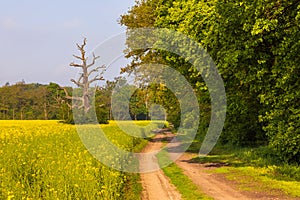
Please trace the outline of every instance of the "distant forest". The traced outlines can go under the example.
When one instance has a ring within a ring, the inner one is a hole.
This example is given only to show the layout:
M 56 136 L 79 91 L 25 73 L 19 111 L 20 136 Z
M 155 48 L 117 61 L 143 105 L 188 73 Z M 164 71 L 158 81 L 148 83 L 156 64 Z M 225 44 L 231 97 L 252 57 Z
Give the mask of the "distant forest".
M 64 90 L 65 88 L 69 94 L 72 94 L 73 88 L 69 87 L 63 87 L 55 83 L 44 84 L 34 83 L 27 84 L 24 82 L 18 82 L 18 83 L 11 85 L 7 83 L 5 86 L 0 87 L 0 120 L 61 120 L 67 122 L 71 122 L 73 117 L 72 110 L 72 100 L 68 99 Z M 144 120 L 151 119 L 151 114 L 155 116 L 155 110 L 153 113 L 149 113 L 149 108 L 153 102 L 163 104 L 166 106 L 172 101 L 168 101 L 163 96 L 167 96 L 166 92 L 168 92 L 168 95 L 172 95 L 170 91 L 162 92 L 158 92 L 160 85 L 153 84 L 146 88 L 136 88 L 127 84 L 126 79 L 119 77 L 112 81 L 106 81 L 106 83 L 103 87 L 91 88 L 95 93 L 94 98 L 95 110 L 99 123 L 106 123 L 114 118 L 111 111 L 111 99 L 113 90 L 119 87 L 124 87 L 133 92 L 133 94 L 130 99 L 129 109 L 126 110 L 127 105 L 125 105 L 127 96 L 121 92 L 119 93 L 115 93 L 115 96 L 118 100 L 119 112 L 114 112 L 116 119 L 128 120 L 128 111 L 130 115 L 130 119 L 137 120 Z M 177 119 L 178 107 L 173 105 L 172 109 L 168 109 L 169 116 L 168 119 L 172 121 L 171 113 L 174 112 Z
M 38 83 L 25 84 L 26 83 L 22 81 L 12 85 L 8 83 L 4 86 L 0 88 L 1 99 L 0 100 L 0 119 L 5 120 L 33 120 L 37 119 L 44 120 L 67 120 L 71 113 L 70 106 L 70 102 L 65 98 L 65 94 L 63 90 L 59 85 L 55 83 L 51 83 L 47 85 L 43 85 Z M 68 88 L 69 91 L 71 88 Z
M 44 85 L 37 83 L 25 84 L 24 82 L 20 82 L 13 85 L 6 84 L 6 85 L 0 88 L 0 95 L 1 93 L 0 102 L 0 119 L 5 120 L 60 120 L 67 121 L 71 120 L 72 116 L 72 101 L 66 98 L 66 95 L 63 87 L 55 83 L 51 83 Z M 96 93 L 96 104 L 103 106 L 98 106 L 96 110 L 99 117 L 99 119 L 104 119 L 104 122 L 110 118 L 109 114 L 110 98 L 109 90 L 109 86 L 111 82 L 107 81 L 107 85 L 101 88 L 97 88 Z M 72 87 L 66 87 L 65 89 L 71 94 L 72 92 Z

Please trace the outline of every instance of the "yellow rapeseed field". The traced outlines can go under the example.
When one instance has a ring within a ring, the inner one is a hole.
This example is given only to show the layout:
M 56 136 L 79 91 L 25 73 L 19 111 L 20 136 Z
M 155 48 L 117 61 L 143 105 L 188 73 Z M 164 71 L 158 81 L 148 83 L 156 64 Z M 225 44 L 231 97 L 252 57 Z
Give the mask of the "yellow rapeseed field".
M 129 189 L 128 184 L 131 175 L 127 173 L 117 171 L 103 165 L 88 152 L 82 143 L 76 131 L 76 127 L 73 125 L 62 124 L 57 121 L 0 121 L 0 199 L 104 199 L 125 199 Z M 126 134 L 117 127 L 116 123 L 112 121 L 109 125 L 101 125 L 110 139 L 119 146 L 127 150 L 132 150 L 141 143 L 145 143 L 145 139 L 135 138 Z M 138 122 L 141 126 L 149 122 Z

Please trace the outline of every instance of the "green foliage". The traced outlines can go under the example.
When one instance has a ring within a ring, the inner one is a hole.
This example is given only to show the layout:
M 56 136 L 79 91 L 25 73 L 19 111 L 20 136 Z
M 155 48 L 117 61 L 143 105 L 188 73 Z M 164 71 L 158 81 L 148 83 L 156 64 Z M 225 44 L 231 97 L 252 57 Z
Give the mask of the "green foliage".
M 279 167 L 276 167 L 274 170 L 274 174 L 280 176 L 278 177 L 284 180 L 291 180 L 300 182 L 300 169 L 299 165 L 291 165 L 285 164 Z
M 68 124 L 74 124 L 73 113 L 71 107 L 72 101 L 66 98 L 66 95 L 61 86 L 55 83 L 51 83 L 48 85 L 19 83 L 15 85 L 0 87 L 1 100 L 0 107 L 0 119 L 33 120 L 61 120 Z M 109 114 L 110 110 L 111 90 L 106 86 L 97 90 L 94 98 L 95 100 L 95 111 L 99 123 L 107 124 L 110 117 Z M 90 122 L 91 117 L 87 117 L 81 121 Z M 68 87 L 66 89 L 70 95 L 72 93 L 72 88 Z
M 149 115 L 147 107 L 147 95 L 145 90 L 140 89 L 136 89 L 130 99 L 129 111 L 132 119 L 137 120 L 145 120 L 149 118 L 148 115 Z
M 179 31 L 193 38 L 203 46 L 214 60 L 225 83 L 227 99 L 227 116 L 224 130 L 221 138 L 223 143 L 229 143 L 237 145 L 254 145 L 269 144 L 283 161 L 299 163 L 300 158 L 299 137 L 299 115 L 300 111 L 299 98 L 299 58 L 300 36 L 299 32 L 300 2 L 296 0 L 290 1 L 254 0 L 256 1 L 234 0 L 229 1 L 221 0 L 198 1 L 188 0 L 184 1 L 180 0 L 172 1 L 146 0 L 136 5 L 127 15 L 123 16 L 121 22 L 129 29 L 148 26 L 167 28 Z M 147 50 L 147 52 L 130 51 L 130 45 L 128 45 L 128 57 L 134 58 L 134 62 L 124 70 L 131 71 L 140 65 L 138 64 L 156 61 L 173 67 L 185 76 L 197 91 L 207 99 L 207 90 L 200 74 L 182 59 L 177 56 L 167 52 Z M 143 16 L 143 12 L 150 13 L 155 13 L 147 16 L 150 20 L 148 25 L 144 26 L 145 23 L 136 23 L 137 26 L 133 26 L 135 19 Z M 200 107 L 208 108 L 207 101 L 199 99 Z M 205 119 L 209 118 L 210 112 L 203 115 Z
M 146 91 L 149 98 L 149 105 L 151 106 L 152 104 L 161 105 L 165 110 L 166 117 L 167 121 L 168 121 L 173 124 L 175 128 L 179 127 L 180 123 L 180 107 L 179 103 L 177 99 L 171 90 L 166 87 L 166 85 L 162 84 L 151 84 L 147 87 Z
M 19 83 L 14 85 L 1 87 L 0 90 L 1 97 L 0 110 L 0 119 L 16 119 L 20 120 L 25 119 L 29 120 L 32 119 L 52 119 L 60 119 L 62 120 L 67 119 L 70 114 L 70 110 L 67 104 L 71 102 L 65 101 L 65 96 L 64 92 L 60 88 L 60 86 L 54 83 L 51 83 L 48 85 Z
M 202 158 L 196 158 L 193 160 L 203 163 L 224 163 L 228 164 L 231 168 L 243 168 L 252 167 L 262 171 L 267 169 L 268 171 L 267 175 L 272 179 L 276 180 L 291 181 L 300 181 L 300 169 L 298 164 L 292 164 L 282 163 L 280 159 L 276 154 L 276 151 L 267 146 L 257 147 L 252 148 L 248 147 L 244 148 L 238 148 L 234 146 L 230 145 L 219 145 L 213 150 L 209 156 Z

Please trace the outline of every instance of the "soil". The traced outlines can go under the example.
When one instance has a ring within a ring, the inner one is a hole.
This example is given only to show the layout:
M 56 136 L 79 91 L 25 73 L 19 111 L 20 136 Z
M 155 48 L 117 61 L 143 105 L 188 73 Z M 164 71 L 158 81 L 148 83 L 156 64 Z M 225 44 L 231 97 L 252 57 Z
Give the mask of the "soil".
M 171 183 L 169 179 L 164 173 L 161 169 L 160 170 L 153 172 L 145 173 L 141 173 L 141 181 L 143 189 L 142 196 L 142 200 L 180 200 L 181 198 L 181 194 L 177 191 L 175 186 Z M 158 134 L 157 136 L 150 141 L 146 147 L 142 152 L 143 153 L 153 152 L 161 149 L 164 145 L 163 140 L 165 136 L 165 135 L 162 134 Z M 147 165 L 151 165 L 155 164 L 158 165 L 157 160 L 154 156 L 151 161 L 144 160 L 140 159 L 140 168 L 145 168 L 150 167 Z
M 235 200 L 239 199 L 246 200 L 254 199 L 269 200 L 274 200 L 300 199 L 296 198 L 289 197 L 279 190 L 275 190 L 266 192 L 244 191 L 238 190 L 238 182 L 229 180 L 222 174 L 216 174 L 211 172 L 212 169 L 228 166 L 224 163 L 197 163 L 192 161 L 192 158 L 198 155 L 188 153 L 184 153 L 175 163 L 183 170 L 184 174 L 188 176 L 198 188 L 206 194 L 214 199 L 219 200 Z M 249 183 L 249 185 L 254 184 L 258 184 L 256 183 Z
M 184 174 L 189 177 L 192 181 L 202 192 L 216 200 L 241 200 L 260 199 L 264 200 L 287 199 L 300 199 L 298 198 L 290 198 L 280 191 L 271 191 L 271 193 L 264 192 L 242 191 L 238 188 L 238 183 L 227 179 L 223 174 L 212 173 L 211 170 L 217 168 L 226 166 L 226 163 L 198 163 L 191 160 L 198 155 L 189 153 L 185 153 L 175 162 L 183 171 Z M 141 178 L 143 189 L 142 200 L 154 200 L 158 199 L 160 200 L 181 199 L 181 195 L 171 183 L 168 177 L 166 177 L 162 170 L 157 170 L 159 171 L 148 173 L 142 173 Z M 157 134 L 155 138 L 150 141 L 143 152 L 150 152 L 158 150 L 164 146 L 163 140 L 167 137 L 170 137 L 170 133 L 166 134 Z M 140 166 L 145 168 L 147 162 L 140 160 Z M 154 159 L 156 159 L 154 155 Z
M 208 173 L 207 174 L 208 169 L 201 165 L 197 163 L 188 162 L 192 159 L 191 155 L 185 154 L 181 157 L 181 158 L 176 161 L 176 163 L 179 167 L 183 169 L 185 175 L 187 175 L 193 182 L 195 184 L 206 194 L 211 197 L 212 197 L 217 200 L 221 199 L 232 200 L 245 199 L 243 200 L 249 199 L 238 191 L 234 190 L 228 183 L 222 180 L 217 180 L 212 174 Z

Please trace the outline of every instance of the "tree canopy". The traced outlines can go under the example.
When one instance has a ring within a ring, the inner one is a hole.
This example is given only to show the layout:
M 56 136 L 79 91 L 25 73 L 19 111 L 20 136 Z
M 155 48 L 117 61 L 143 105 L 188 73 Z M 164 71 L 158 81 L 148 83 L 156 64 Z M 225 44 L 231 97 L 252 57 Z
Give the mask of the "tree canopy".
M 181 32 L 193 38 L 205 48 L 213 59 L 225 83 L 227 99 L 227 116 L 222 139 L 223 143 L 231 143 L 241 145 L 258 145 L 267 144 L 277 152 L 281 159 L 292 162 L 300 162 L 300 120 L 299 93 L 300 89 L 299 80 L 299 54 L 300 34 L 299 30 L 300 8 L 300 0 L 289 1 L 285 0 L 274 1 L 270 0 L 265 1 L 259 0 L 250 1 L 242 0 L 172 0 L 144 0 L 138 2 L 127 14 L 122 16 L 121 23 L 129 29 L 151 27 L 166 28 Z M 133 71 L 142 63 L 151 62 L 154 56 L 164 64 L 170 64 L 177 70 L 184 74 L 197 91 L 202 91 L 201 106 L 207 108 L 209 102 L 207 93 L 202 79 L 192 66 L 187 63 L 178 56 L 167 52 L 130 50 L 130 46 L 127 47 L 128 57 L 132 57 L 134 61 L 123 71 Z M 209 116 L 209 111 L 204 114 Z

